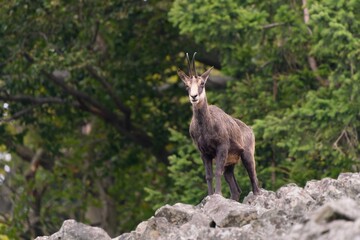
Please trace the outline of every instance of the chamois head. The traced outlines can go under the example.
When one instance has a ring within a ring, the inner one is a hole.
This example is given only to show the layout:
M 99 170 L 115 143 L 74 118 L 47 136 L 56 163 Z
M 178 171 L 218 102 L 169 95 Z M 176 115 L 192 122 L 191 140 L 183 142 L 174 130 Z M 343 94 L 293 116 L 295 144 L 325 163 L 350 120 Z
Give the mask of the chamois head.
M 184 82 L 189 95 L 189 99 L 192 104 L 195 105 L 201 102 L 205 99 L 206 95 L 205 94 L 205 85 L 208 78 L 213 67 L 212 67 L 199 76 L 197 74 L 195 66 L 195 58 L 196 52 L 195 52 L 191 61 L 190 63 L 190 61 L 188 53 L 186 55 L 188 66 L 189 75 L 186 75 L 183 71 L 179 69 L 177 73 L 183 82 Z

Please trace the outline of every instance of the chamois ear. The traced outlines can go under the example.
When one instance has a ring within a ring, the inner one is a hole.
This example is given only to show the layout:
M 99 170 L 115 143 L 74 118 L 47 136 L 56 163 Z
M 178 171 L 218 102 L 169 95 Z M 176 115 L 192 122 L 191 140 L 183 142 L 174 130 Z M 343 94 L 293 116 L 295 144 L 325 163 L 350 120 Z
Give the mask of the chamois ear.
M 201 75 L 201 77 L 204 81 L 205 84 L 209 76 L 211 71 L 214 67 L 212 67 L 210 68 Z
M 189 77 L 181 70 L 179 69 L 178 68 L 177 73 L 183 82 L 187 85 L 189 81 Z

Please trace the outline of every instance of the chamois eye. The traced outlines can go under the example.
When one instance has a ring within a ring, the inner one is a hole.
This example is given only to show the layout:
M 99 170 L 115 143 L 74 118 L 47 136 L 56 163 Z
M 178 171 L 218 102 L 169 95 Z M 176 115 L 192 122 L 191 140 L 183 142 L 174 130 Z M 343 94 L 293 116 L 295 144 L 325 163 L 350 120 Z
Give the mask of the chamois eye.
M 186 90 L 189 91 L 190 87 L 188 86 L 186 86 Z
M 203 87 L 204 87 L 205 83 L 204 81 L 201 81 L 200 86 Z

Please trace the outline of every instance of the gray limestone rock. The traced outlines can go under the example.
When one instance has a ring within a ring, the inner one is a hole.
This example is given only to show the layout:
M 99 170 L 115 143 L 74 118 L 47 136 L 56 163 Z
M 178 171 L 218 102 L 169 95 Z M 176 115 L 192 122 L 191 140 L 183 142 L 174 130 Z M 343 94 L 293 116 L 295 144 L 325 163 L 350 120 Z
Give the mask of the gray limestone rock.
M 110 236 L 102 229 L 97 227 L 93 227 L 77 222 L 74 220 L 67 220 L 63 222 L 62 226 L 59 231 L 47 237 L 39 237 L 34 240 L 91 240 L 95 239 L 100 240 L 111 240 Z
M 202 210 L 213 220 L 217 227 L 241 227 L 249 223 L 253 220 L 257 219 L 259 216 L 259 212 L 263 212 L 261 208 L 239 203 L 233 200 L 223 198 L 222 196 L 215 194 L 216 195 L 209 196 L 204 199 L 203 206 Z
M 158 209 L 153 217 L 139 224 L 134 231 L 120 235 L 112 240 L 219 240 L 235 239 L 258 240 L 279 239 L 308 240 L 312 239 L 335 240 L 360 240 L 360 173 L 343 173 L 336 179 L 325 178 L 321 180 L 311 180 L 302 188 L 294 184 L 289 184 L 282 187 L 275 192 L 262 189 L 260 195 L 255 196 L 251 193 L 245 197 L 243 203 L 236 202 L 216 194 L 207 197 L 197 206 L 179 203 L 172 205 L 166 205 Z M 102 229 L 91 227 L 68 219 L 58 232 L 48 237 L 39 237 L 35 240 L 56 240 L 60 239 L 77 240 L 97 239 L 102 240 L 111 239 Z
M 358 203 L 352 199 L 348 198 L 342 198 L 342 199 L 330 202 L 326 204 L 310 214 L 310 220 L 302 224 L 298 224 L 294 226 L 289 230 L 289 234 L 282 239 L 296 239 L 305 240 L 309 239 L 338 240 L 353 240 L 355 239 L 360 240 L 360 207 Z

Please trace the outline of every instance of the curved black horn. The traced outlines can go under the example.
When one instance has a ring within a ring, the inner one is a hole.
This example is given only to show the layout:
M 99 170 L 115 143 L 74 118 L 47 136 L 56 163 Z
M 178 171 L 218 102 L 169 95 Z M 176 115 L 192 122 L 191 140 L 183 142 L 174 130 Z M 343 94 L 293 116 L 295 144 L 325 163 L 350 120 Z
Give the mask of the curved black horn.
M 191 63 L 189 58 L 189 54 L 187 53 L 186 52 L 186 57 L 188 65 L 188 70 L 189 76 L 192 76 L 193 75 L 191 67 Z
M 197 74 L 195 64 L 195 56 L 197 53 L 198 52 L 194 52 L 192 59 L 192 60 L 191 64 L 192 62 L 192 67 L 193 69 L 192 68 L 194 75 L 195 76 L 197 77 Z

